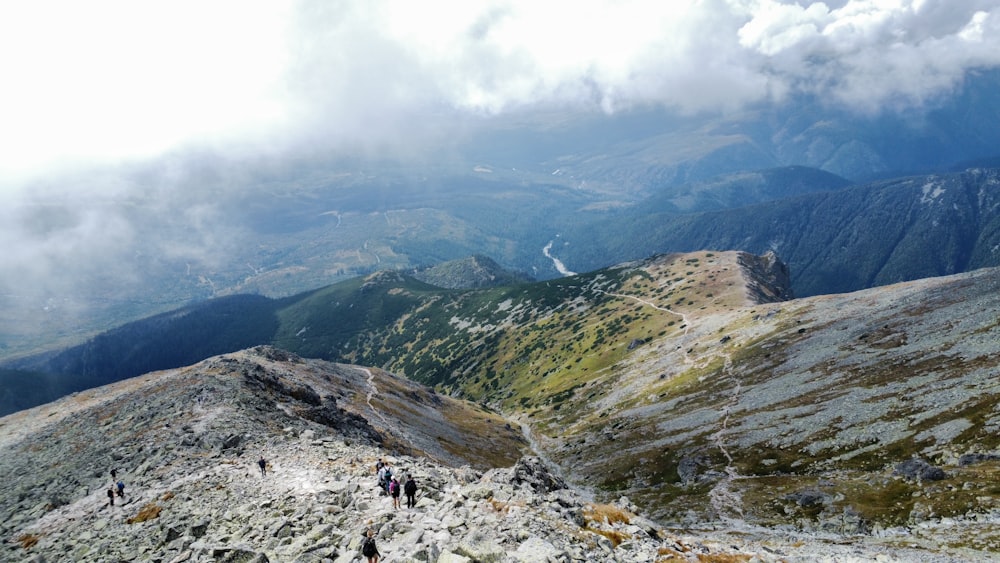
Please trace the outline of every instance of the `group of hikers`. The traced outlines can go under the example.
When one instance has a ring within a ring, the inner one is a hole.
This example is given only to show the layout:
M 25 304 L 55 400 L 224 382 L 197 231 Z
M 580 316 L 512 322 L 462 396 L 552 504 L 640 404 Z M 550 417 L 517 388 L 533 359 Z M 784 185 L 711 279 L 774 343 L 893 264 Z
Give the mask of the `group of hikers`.
M 411 474 L 406 473 L 403 484 L 400 484 L 399 479 L 394 475 L 390 464 L 379 458 L 375 466 L 380 494 L 390 496 L 392 500 L 394 509 L 400 509 L 400 494 L 406 495 L 407 508 L 414 508 L 416 504 L 417 483 Z M 367 559 L 369 563 L 377 563 L 381 555 L 376 546 L 373 530 L 367 529 L 362 544 L 362 553 Z M 117 467 L 110 470 L 112 484 L 107 488 L 108 506 L 114 506 L 115 497 L 124 498 L 125 483 L 117 477 Z M 268 463 L 262 455 L 257 463 L 262 477 L 266 476 Z
M 416 482 L 411 474 L 405 473 L 404 484 L 400 484 L 389 463 L 379 458 L 376 463 L 377 485 L 381 495 L 387 495 L 392 498 L 394 510 L 401 508 L 399 499 L 401 492 L 405 495 L 407 500 L 407 508 L 414 508 L 416 504 L 415 497 L 417 490 Z M 368 563 L 377 563 L 381 555 L 377 548 L 373 531 L 369 528 L 365 533 L 361 548 L 362 555 L 366 557 Z
M 125 486 L 123 481 L 117 478 L 117 469 L 113 467 L 110 471 L 112 482 L 109 486 L 106 493 L 108 498 L 108 506 L 113 508 L 116 494 L 120 498 L 124 498 L 124 492 Z
M 402 485 L 393 473 L 392 469 L 388 463 L 379 458 L 376 464 L 376 471 L 380 490 L 380 494 L 390 496 L 393 502 L 393 506 L 396 510 L 400 508 L 400 502 L 399 500 L 401 493 L 405 494 L 407 501 L 407 508 L 414 508 L 416 505 L 415 497 L 417 489 L 417 485 L 412 475 L 407 473 Z

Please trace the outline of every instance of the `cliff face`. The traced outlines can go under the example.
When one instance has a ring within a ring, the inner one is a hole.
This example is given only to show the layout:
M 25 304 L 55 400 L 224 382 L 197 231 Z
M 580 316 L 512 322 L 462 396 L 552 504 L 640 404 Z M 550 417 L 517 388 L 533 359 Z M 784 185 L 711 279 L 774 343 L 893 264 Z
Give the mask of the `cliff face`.
M 789 269 L 787 265 L 781 261 L 775 253 L 770 251 L 760 256 L 748 253 L 739 253 L 739 262 L 742 267 L 746 280 L 747 290 L 752 300 L 760 304 L 789 300 L 794 298 Z

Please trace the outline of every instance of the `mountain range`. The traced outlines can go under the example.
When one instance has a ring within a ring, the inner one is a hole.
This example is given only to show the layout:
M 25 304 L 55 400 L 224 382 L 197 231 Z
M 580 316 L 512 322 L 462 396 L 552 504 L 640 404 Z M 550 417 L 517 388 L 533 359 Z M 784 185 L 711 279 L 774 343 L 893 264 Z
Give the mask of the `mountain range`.
M 1000 275 L 996 268 L 890 285 L 852 293 L 791 299 L 788 268 L 773 255 L 709 251 L 662 256 L 559 279 L 476 290 L 439 289 L 400 273 L 381 272 L 283 300 L 260 300 L 254 323 L 205 307 L 153 318 L 147 340 L 129 326 L 80 348 L 15 367 L 37 369 L 58 365 L 111 373 L 104 365 L 128 366 L 120 347 L 129 343 L 136 359 L 158 350 L 182 351 L 175 338 L 237 345 L 235 335 L 267 327 L 269 343 L 303 356 L 373 366 L 487 406 L 527 427 L 533 447 L 577 482 L 610 499 L 625 494 L 657 521 L 687 529 L 727 522 L 771 528 L 897 537 L 926 546 L 940 539 L 941 528 L 924 537 L 914 531 L 935 522 L 961 522 L 963 533 L 948 540 L 964 547 L 991 549 L 993 475 L 1000 455 L 995 435 L 998 394 L 993 383 L 1000 343 L 996 313 Z
M 545 280 L 563 275 L 544 248 L 570 271 L 585 272 L 660 253 L 701 250 L 739 250 L 759 254 L 772 249 L 791 266 L 794 293 L 803 296 L 846 291 L 995 265 L 992 195 L 1000 113 L 997 71 L 972 72 L 954 95 L 919 108 L 889 108 L 877 114 L 862 114 L 815 99 L 791 99 L 780 107 L 759 107 L 722 116 L 677 116 L 663 110 L 639 107 L 609 115 L 558 113 L 470 118 L 447 133 L 453 142 L 445 147 L 415 147 L 408 159 L 385 153 L 264 158 L 237 163 L 206 150 L 100 171 L 85 183 L 134 186 L 134 195 L 88 201 L 48 200 L 21 202 L 11 212 L 19 231 L 45 249 L 72 248 L 73 241 L 56 244 L 93 215 L 107 217 L 106 223 L 128 227 L 114 242 L 58 257 L 58 283 L 33 275 L 48 270 L 33 262 L 4 273 L 8 288 L 0 297 L 0 358 L 7 359 L 74 345 L 109 328 L 208 298 L 247 293 L 283 298 L 378 270 L 419 270 L 473 255 L 489 256 L 505 269 Z M 940 244 L 944 255 L 931 261 L 922 244 Z M 871 237 L 871 224 L 888 225 L 890 235 Z M 922 190 L 928 183 L 937 186 L 930 191 L 938 205 L 928 205 Z M 42 181 L 31 189 L 45 194 L 52 186 Z M 50 180 L 72 184 L 76 178 Z

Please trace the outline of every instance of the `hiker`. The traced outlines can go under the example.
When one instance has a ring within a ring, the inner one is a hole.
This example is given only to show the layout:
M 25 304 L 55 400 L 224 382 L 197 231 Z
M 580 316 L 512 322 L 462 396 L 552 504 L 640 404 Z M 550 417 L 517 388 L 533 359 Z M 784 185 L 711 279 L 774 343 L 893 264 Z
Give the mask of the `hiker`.
M 400 507 L 400 485 L 397 478 L 393 477 L 390 482 L 389 487 L 389 493 L 392 498 L 393 504 L 393 508 L 398 510 Z
M 116 480 L 117 478 L 117 468 L 114 468 L 110 469 L 110 474 L 112 478 L 112 480 Z
M 377 478 L 378 482 L 377 485 L 380 491 L 380 496 L 384 495 L 386 491 L 386 475 L 387 467 L 384 465 L 378 469 Z
M 107 491 L 108 502 L 108 506 L 114 507 L 114 492 L 113 487 L 109 487 Z
M 124 496 L 124 492 L 125 486 L 123 481 L 119 480 L 116 485 L 117 491 L 117 496 L 123 498 Z
M 377 462 L 375 466 L 377 475 L 382 468 L 385 464 L 381 458 L 378 458 Z
M 415 481 L 412 476 L 408 474 L 407 479 L 404 485 L 404 492 L 406 496 L 407 502 L 407 508 L 415 508 L 415 496 L 417 489 L 417 485 Z
M 389 488 L 393 474 L 392 470 L 388 463 L 384 467 L 384 478 L 383 487 L 386 493 L 390 493 Z
M 267 463 L 264 457 L 263 456 L 258 460 L 258 465 L 260 469 L 262 477 L 266 477 L 266 467 Z
M 377 563 L 379 559 L 380 555 L 373 536 L 373 532 L 369 529 L 366 533 L 365 538 L 362 544 L 362 553 L 367 559 L 368 563 Z

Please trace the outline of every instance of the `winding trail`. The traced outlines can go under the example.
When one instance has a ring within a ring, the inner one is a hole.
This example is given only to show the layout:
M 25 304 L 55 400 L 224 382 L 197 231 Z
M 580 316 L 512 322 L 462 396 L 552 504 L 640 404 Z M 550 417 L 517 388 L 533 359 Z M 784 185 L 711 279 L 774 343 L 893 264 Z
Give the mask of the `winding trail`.
M 734 383 L 732 397 L 722 409 L 722 417 L 719 429 L 710 435 L 710 439 L 728 461 L 724 470 L 726 477 L 718 482 L 709 493 L 711 504 L 720 519 L 733 528 L 746 528 L 743 509 L 743 500 L 741 494 L 731 486 L 734 481 L 742 478 L 733 462 L 733 457 L 726 448 L 724 439 L 728 426 L 731 409 L 738 404 L 743 386 L 733 372 L 731 354 L 715 352 L 707 359 L 714 357 L 724 357 L 722 374 Z M 684 324 L 683 336 L 688 337 L 691 325 L 688 315 L 659 305 L 636 296 L 595 289 L 599 293 L 620 298 L 633 300 L 659 311 L 668 313 L 680 317 Z M 682 354 L 685 365 L 691 365 L 695 363 L 686 351 Z M 734 513 L 738 516 L 735 518 L 729 515 Z
M 724 436 L 727 430 L 731 409 L 738 404 L 743 384 L 733 375 L 731 356 L 727 354 L 721 354 L 725 359 L 723 373 L 726 377 L 735 382 L 732 398 L 723 408 L 723 416 L 719 430 L 710 435 L 711 439 L 727 460 L 725 469 L 726 479 L 721 479 L 709 493 L 710 501 L 713 508 L 722 520 L 734 528 L 745 527 L 746 523 L 743 510 L 743 502 L 742 495 L 730 485 L 735 481 L 742 478 L 733 462 L 733 458 L 725 446 Z M 729 516 L 733 511 L 737 514 L 737 519 Z
M 366 402 L 368 406 L 373 412 L 377 418 L 381 420 L 387 429 L 392 427 L 390 421 L 383 415 L 381 411 L 374 407 L 372 403 L 372 398 L 379 393 L 374 381 L 374 374 L 370 369 L 363 367 L 359 368 L 366 374 L 367 378 L 368 392 L 366 396 Z
M 632 295 L 610 292 L 600 289 L 594 287 L 594 291 L 607 295 L 615 297 L 633 300 L 657 310 L 663 312 L 678 316 L 682 319 L 684 326 L 684 333 L 685 337 L 689 333 L 690 325 L 689 319 L 686 314 L 675 311 L 669 308 L 663 307 L 642 298 Z

